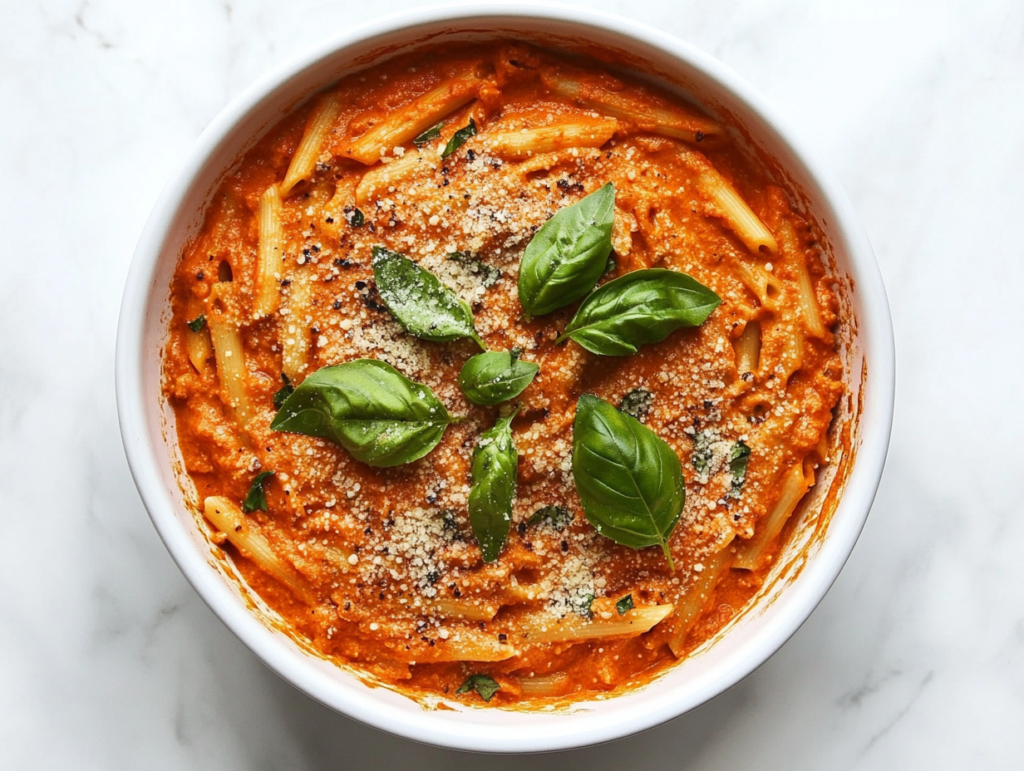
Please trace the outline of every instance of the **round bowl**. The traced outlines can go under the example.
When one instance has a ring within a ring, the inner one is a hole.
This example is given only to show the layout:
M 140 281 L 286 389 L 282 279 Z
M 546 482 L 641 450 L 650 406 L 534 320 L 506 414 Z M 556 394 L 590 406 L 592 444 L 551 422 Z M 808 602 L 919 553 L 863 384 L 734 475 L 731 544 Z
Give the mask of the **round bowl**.
M 535 752 L 578 747 L 623 737 L 677 717 L 720 694 L 767 660 L 802 624 L 824 596 L 850 554 L 867 517 L 882 472 L 889 439 L 894 395 L 894 348 L 887 299 L 871 247 L 843 190 L 812 157 L 806 145 L 753 87 L 712 57 L 669 35 L 621 17 L 581 8 L 493 3 L 424 8 L 374 21 L 336 34 L 265 76 L 230 103 L 204 131 L 160 196 L 142 234 L 128 275 L 119 322 L 116 361 L 117 402 L 123 443 L 135 482 L 156 528 L 178 566 L 212 610 L 271 669 L 316 700 L 355 719 L 414 740 L 464 750 L 500 752 Z M 796 530 L 790 553 L 755 604 L 732 621 L 711 643 L 646 686 L 609 699 L 588 701 L 563 711 L 515 711 L 491 709 L 424 710 L 417 702 L 384 688 L 371 688 L 353 674 L 303 649 L 292 638 L 267 623 L 205 539 L 179 483 L 180 464 L 171 411 L 161 394 L 161 349 L 166 340 L 171 276 L 183 246 L 201 224 L 205 206 L 225 173 L 256 138 L 304 99 L 344 73 L 419 42 L 486 38 L 513 36 L 548 46 L 611 53 L 743 128 L 745 142 L 771 159 L 805 200 L 831 248 L 834 269 L 848 296 L 849 459 L 837 504 L 827 514 Z

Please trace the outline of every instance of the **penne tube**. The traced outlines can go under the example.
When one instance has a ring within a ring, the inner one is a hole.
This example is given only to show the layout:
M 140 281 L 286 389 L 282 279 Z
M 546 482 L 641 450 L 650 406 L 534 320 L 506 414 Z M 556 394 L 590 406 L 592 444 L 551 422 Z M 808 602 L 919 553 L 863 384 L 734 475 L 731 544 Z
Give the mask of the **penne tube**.
M 185 334 L 185 342 L 187 357 L 198 373 L 204 374 L 207 368 L 207 363 L 213 352 L 208 324 L 197 331 L 188 328 Z M 199 299 L 193 297 L 188 306 L 188 313 L 187 318 L 191 321 L 197 319 L 200 315 L 204 315 L 205 306 Z
M 805 475 L 804 464 L 801 462 L 796 464 L 785 473 L 781 481 L 782 493 L 778 501 L 765 518 L 757 523 L 754 537 L 745 543 L 738 549 L 734 567 L 751 570 L 756 570 L 760 565 L 767 547 L 773 543 L 813 482 L 813 472 Z
M 314 172 L 324 141 L 335 124 L 343 103 L 340 94 L 328 94 L 321 99 L 305 130 L 301 141 L 292 159 L 280 188 L 280 197 L 286 199 L 298 183 L 309 180 Z
M 548 675 L 517 678 L 523 694 L 528 696 L 543 697 L 549 697 L 561 695 L 565 690 L 568 684 L 568 675 L 564 672 L 556 672 Z
M 732 341 L 735 354 L 737 371 L 741 374 L 758 372 L 761 343 L 761 330 L 759 321 L 749 321 L 739 336 Z
M 818 338 L 824 338 L 825 332 L 812 281 L 808 271 L 806 255 L 800 247 L 796 231 L 790 221 L 782 218 L 778 227 L 778 241 L 782 253 L 796 275 L 801 319 L 809 335 Z
M 644 104 L 637 95 L 627 96 L 560 74 L 555 73 L 542 75 L 544 84 L 558 95 L 575 100 L 577 104 L 591 108 L 610 116 L 635 123 L 641 128 L 657 134 L 693 143 L 702 141 L 706 138 L 716 138 L 723 135 L 721 126 L 716 122 L 680 109 Z
M 705 163 L 701 166 L 698 184 L 701 190 L 714 204 L 735 234 L 751 252 L 758 253 L 763 247 L 773 254 L 778 251 L 778 245 L 774 236 L 757 216 L 733 187 L 710 163 Z
M 277 312 L 280 300 L 279 281 L 284 253 L 284 238 L 282 226 L 283 209 L 277 185 L 271 185 L 260 198 L 258 213 L 259 225 L 259 240 L 256 282 L 253 307 L 253 317 L 257 319 Z
M 447 618 L 460 618 L 475 621 L 492 621 L 500 607 L 496 604 L 482 604 L 478 602 L 467 600 L 459 600 L 442 598 L 434 601 L 430 608 L 430 613 Z
M 685 652 L 684 645 L 689 632 L 698 620 L 707 601 L 722 576 L 729 567 L 733 559 L 733 552 L 730 547 L 734 537 L 734 533 L 729 533 L 726 542 L 712 555 L 700 562 L 702 569 L 697 575 L 696 581 L 680 599 L 675 606 L 676 624 L 669 646 L 675 656 L 680 658 Z
M 311 279 L 307 272 L 298 272 L 291 282 L 287 306 L 288 314 L 281 319 L 279 326 L 279 335 L 282 352 L 282 370 L 294 384 L 298 384 L 304 377 L 307 370 L 311 335 L 307 320 L 311 307 Z
M 237 423 L 243 428 L 247 426 L 251 416 L 251 411 L 247 388 L 247 372 L 244 351 L 238 325 L 227 313 L 217 307 L 222 293 L 228 291 L 221 282 L 213 285 L 208 302 L 207 324 L 214 352 L 218 377 L 226 403 L 234 411 Z
M 503 661 L 511 658 L 518 654 L 513 645 L 499 642 L 496 638 L 460 631 L 447 640 L 439 642 L 425 654 L 417 654 L 416 663 L 459 661 L 488 662 Z
M 612 138 L 619 128 L 619 122 L 610 119 L 581 121 L 537 128 L 487 134 L 482 141 L 482 146 L 499 155 L 514 158 L 523 158 L 538 154 L 574 148 L 584 148 L 601 147 Z
M 389 188 L 414 173 L 417 169 L 427 167 L 433 169 L 437 167 L 437 155 L 417 150 L 406 151 L 402 157 L 389 163 L 373 167 L 366 172 L 356 188 L 355 199 L 357 204 L 364 204 L 376 198 L 379 193 L 387 192 Z
M 474 69 L 470 69 L 441 83 L 409 104 L 397 109 L 379 123 L 351 142 L 344 152 L 346 156 L 368 165 L 377 163 L 384 154 L 397 146 L 403 146 L 452 112 L 473 100 L 482 81 Z
M 804 331 L 789 325 L 784 328 L 779 323 L 776 328 L 784 337 L 782 349 L 775 371 L 780 373 L 783 386 L 787 384 L 794 373 L 798 371 L 803 365 L 804 351 Z
M 307 582 L 288 564 L 275 553 L 266 539 L 245 516 L 237 505 L 228 499 L 220 496 L 206 497 L 204 504 L 204 515 L 239 551 L 242 555 L 256 563 L 261 569 L 289 588 L 300 600 L 312 605 L 316 597 Z
M 635 607 L 623 615 L 611 614 L 611 618 L 605 619 L 599 616 L 589 619 L 573 614 L 557 619 L 544 611 L 525 614 L 516 618 L 516 625 L 526 631 L 520 633 L 524 643 L 544 643 L 576 641 L 617 636 L 635 636 L 645 633 L 667 617 L 675 608 L 670 604 Z
M 741 281 L 753 292 L 761 306 L 769 310 L 776 310 L 782 290 L 782 284 L 778 278 L 758 265 L 753 263 L 740 261 L 736 266 L 736 272 Z

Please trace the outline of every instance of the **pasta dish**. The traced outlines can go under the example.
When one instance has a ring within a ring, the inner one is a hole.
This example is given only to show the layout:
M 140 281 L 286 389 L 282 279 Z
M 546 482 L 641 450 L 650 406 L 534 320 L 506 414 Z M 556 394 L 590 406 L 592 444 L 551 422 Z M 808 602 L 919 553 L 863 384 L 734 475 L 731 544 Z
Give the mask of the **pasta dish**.
M 424 701 L 527 708 L 625 692 L 685 658 L 745 609 L 764 583 L 808 493 L 835 460 L 834 413 L 844 394 L 839 291 L 818 226 L 767 161 L 744 149 L 737 133 L 688 102 L 608 64 L 511 42 L 417 51 L 348 75 L 272 127 L 225 175 L 175 270 L 163 390 L 173 409 L 188 493 L 216 551 L 301 644 L 372 681 Z

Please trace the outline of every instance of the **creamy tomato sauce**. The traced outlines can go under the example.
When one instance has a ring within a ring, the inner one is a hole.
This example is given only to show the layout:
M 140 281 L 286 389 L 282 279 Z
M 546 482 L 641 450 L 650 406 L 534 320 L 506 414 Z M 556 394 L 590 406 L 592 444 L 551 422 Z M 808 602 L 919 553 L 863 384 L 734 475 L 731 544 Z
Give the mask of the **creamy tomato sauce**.
M 761 586 L 792 520 L 750 569 L 729 566 L 778 505 L 787 471 L 805 467 L 810 480 L 827 463 L 833 410 L 845 389 L 835 332 L 839 307 L 834 279 L 827 274 L 813 222 L 794 212 L 795 199 L 728 137 L 693 130 L 689 139 L 666 135 L 647 119 L 611 114 L 583 98 L 555 93 L 549 76 L 570 73 L 576 82 L 636 105 L 638 116 L 653 107 L 693 115 L 695 127 L 711 120 L 677 98 L 599 64 L 514 44 L 421 51 L 345 77 L 333 90 L 340 103 L 311 174 L 281 200 L 283 242 L 277 312 L 254 319 L 261 195 L 284 178 L 319 101 L 313 99 L 268 132 L 225 178 L 209 206 L 203 228 L 181 255 L 170 291 L 173 311 L 164 359 L 165 393 L 173 408 L 185 469 L 201 501 L 211 495 L 242 503 L 258 471 L 274 471 L 265 483 L 267 510 L 245 514 L 248 524 L 311 589 L 303 598 L 211 527 L 211 537 L 294 636 L 321 654 L 411 696 L 484 704 L 477 692 L 454 693 L 471 674 L 487 675 L 501 687 L 488 704 L 506 706 L 577 700 L 634 687 L 685 656 L 739 613 Z M 602 282 L 644 267 L 684 271 L 720 295 L 723 304 L 698 328 L 682 329 L 628 357 L 596 356 L 573 342 L 555 344 L 579 303 L 526 322 L 517 295 L 518 264 L 532 236 L 552 215 L 610 181 L 617 189 L 612 261 Z M 472 449 L 502 410 L 470 404 L 457 385 L 460 367 L 480 349 L 470 340 L 431 344 L 407 334 L 388 313 L 374 284 L 370 250 L 376 244 L 404 254 L 436 275 L 472 307 L 477 330 L 490 350 L 518 350 L 541 371 L 522 394 L 512 427 L 519 454 L 517 491 L 508 541 L 498 560 L 485 565 L 469 525 L 467 507 Z M 427 457 L 401 467 L 372 469 L 329 441 L 270 430 L 286 337 L 309 335 L 305 376 L 324 366 L 365 358 L 381 359 L 434 391 L 453 415 L 465 416 Z M 680 457 L 686 482 L 686 504 L 670 541 L 674 573 L 658 547 L 633 550 L 599 535 L 583 516 L 571 468 L 572 426 L 578 396 L 592 393 L 613 404 L 643 388 L 644 420 Z M 468 100 L 445 117 L 438 139 L 383 148 L 369 163 L 352 157 L 352 143 L 431 89 L 471 71 Z M 728 555 L 693 619 L 673 612 L 645 633 L 532 643 L 539 619 L 583 625 L 619 617 L 615 602 L 629 594 L 635 607 L 683 605 L 718 556 Z M 523 154 L 493 145 L 488 137 L 533 128 L 609 119 L 619 121 L 613 136 L 598 146 L 563 147 Z M 211 346 L 187 325 L 199 317 L 238 328 L 250 411 L 244 422 L 233 408 Z M 776 252 L 747 246 L 702 180 L 708 165 L 716 169 L 771 232 L 792 235 Z M 732 495 L 728 452 L 741 441 L 752 450 L 739 497 Z M 736 341 L 755 321 L 760 329 L 757 363 L 741 372 Z M 813 333 L 800 310 L 801 281 L 814 298 L 823 332 Z M 479 131 L 446 159 L 439 150 L 472 117 Z M 569 523 L 527 523 L 544 506 L 566 507 Z M 298 279 L 309 288 L 300 308 L 292 303 Z M 489 660 L 462 660 L 464 651 L 490 650 Z M 400 175 L 366 180 L 404 161 Z M 447 258 L 453 252 L 469 253 L 483 264 Z

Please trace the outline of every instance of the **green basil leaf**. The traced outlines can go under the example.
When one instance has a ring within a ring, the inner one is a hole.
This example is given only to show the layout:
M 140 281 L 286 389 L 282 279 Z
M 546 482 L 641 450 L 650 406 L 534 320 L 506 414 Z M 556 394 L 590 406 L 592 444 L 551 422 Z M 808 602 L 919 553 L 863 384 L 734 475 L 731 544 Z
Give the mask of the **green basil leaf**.
M 740 498 L 742 488 L 745 482 L 747 470 L 752 449 L 740 439 L 734 445 L 730 452 L 729 467 L 732 479 L 731 488 L 727 495 L 736 501 Z
M 273 430 L 323 438 L 341 445 L 357 459 L 372 466 L 387 467 L 409 463 L 426 455 L 440 442 L 448 425 L 459 420 L 450 416 L 443 404 L 428 387 L 410 380 L 385 362 L 369 359 L 359 359 L 339 365 L 323 367 L 305 379 L 284 402 L 270 426 Z
M 446 342 L 467 337 L 476 341 L 482 349 L 487 349 L 476 332 L 471 309 L 434 275 L 403 255 L 380 246 L 373 246 L 372 266 L 378 290 L 387 308 L 405 330 L 417 337 L 434 342 Z
M 418 147 L 428 143 L 439 136 L 444 123 L 443 120 L 432 127 L 429 128 L 413 139 L 413 143 Z
M 194 319 L 194 320 L 187 322 L 187 325 L 192 332 L 197 333 L 203 329 L 206 326 L 207 322 L 205 314 L 201 314 Z
M 442 159 L 447 158 L 457 150 L 469 139 L 477 134 L 477 126 L 471 117 L 468 125 L 456 131 L 445 147 L 442 153 Z
M 494 695 L 500 690 L 499 684 L 489 676 L 481 674 L 473 674 L 468 677 L 460 687 L 456 690 L 456 694 L 461 694 L 475 691 L 485 702 L 489 702 Z
M 615 188 L 610 182 L 576 203 L 562 209 L 540 228 L 527 247 L 520 265 L 518 289 L 521 304 L 527 317 L 544 315 L 574 302 L 590 292 L 606 270 L 611 248 L 611 237 L 614 214 Z
M 363 213 L 358 208 L 346 206 L 343 211 L 343 217 L 350 226 L 354 228 L 359 228 L 363 226 L 365 222 L 365 218 Z
M 573 429 L 573 472 L 576 486 L 587 520 L 603 535 L 618 543 L 634 549 L 655 545 L 661 546 L 670 568 L 674 569 L 667 541 L 680 517 L 686 497 L 680 460 L 668 444 L 637 420 L 616 410 L 613 406 L 594 396 L 584 394 L 579 398 Z
M 587 297 L 557 343 L 569 338 L 593 353 L 611 356 L 622 356 L 636 353 L 640 345 L 659 342 L 678 328 L 699 326 L 722 301 L 716 294 L 685 273 L 664 269 L 647 269 L 632 272 L 604 284 Z
M 468 506 L 471 525 L 482 552 L 485 563 L 495 561 L 503 548 L 510 528 L 512 507 L 516 490 L 518 455 L 511 429 L 511 422 L 516 412 L 504 418 L 499 418 L 494 427 L 482 434 L 473 454 L 471 470 L 472 474 L 472 483 L 468 499 Z
M 539 371 L 539 366 L 532 362 L 520 360 L 516 352 L 502 351 L 490 351 L 472 356 L 461 369 L 459 380 L 460 387 L 470 402 L 480 405 L 495 405 L 514 398 L 523 392 Z
M 273 395 L 273 404 L 275 408 L 280 409 L 286 399 L 294 392 L 295 388 L 287 374 L 282 372 L 281 377 L 284 385 Z
M 572 522 L 572 516 L 567 507 L 558 505 L 550 505 L 539 509 L 529 518 L 528 525 L 534 525 L 546 520 L 550 521 L 551 525 L 557 530 L 563 529 Z
M 242 511 L 248 513 L 258 510 L 266 512 L 268 508 L 264 486 L 266 479 L 274 475 L 274 471 L 265 471 L 258 474 L 254 479 L 242 505 Z
M 631 594 L 629 594 L 617 601 L 616 606 L 619 616 L 623 615 L 634 608 L 634 602 Z
M 471 272 L 480 276 L 481 282 L 485 288 L 489 288 L 495 285 L 500 279 L 502 275 L 502 271 L 498 268 L 482 261 L 468 252 L 457 251 L 448 254 L 447 259 L 465 265 Z
M 628 415 L 642 422 L 648 414 L 653 404 L 653 394 L 647 389 L 641 387 L 633 390 L 624 395 L 619 405 L 618 409 Z

